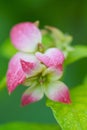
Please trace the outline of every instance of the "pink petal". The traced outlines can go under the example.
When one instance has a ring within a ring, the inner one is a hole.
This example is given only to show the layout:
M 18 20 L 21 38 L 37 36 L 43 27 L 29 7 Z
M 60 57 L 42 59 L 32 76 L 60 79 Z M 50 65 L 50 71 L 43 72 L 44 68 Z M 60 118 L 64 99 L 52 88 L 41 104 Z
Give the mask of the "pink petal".
M 39 52 L 36 53 L 36 57 L 43 63 L 48 67 L 55 67 L 61 70 L 62 72 L 62 65 L 64 61 L 64 55 L 63 54 L 59 49 L 55 48 L 50 48 L 52 49 L 48 49 L 45 53 L 46 54 L 43 54 Z
M 35 57 L 35 56 L 29 54 L 21 53 L 17 53 L 11 60 L 9 64 L 8 70 L 7 73 L 7 80 L 8 90 L 10 94 L 19 84 L 21 84 L 25 81 L 26 77 L 26 75 L 22 68 L 20 61 L 22 59 L 26 61 L 27 62 L 31 61 L 32 62 L 34 63 L 38 61 L 39 62 Z
M 18 49 L 25 52 L 32 52 L 36 50 L 37 48 L 38 43 L 41 43 L 41 33 L 39 29 L 35 26 L 36 25 L 30 22 L 23 22 L 25 23 L 21 23 L 14 26 L 11 31 L 11 39 L 14 46 Z
M 59 81 L 55 81 L 57 82 L 51 83 L 47 86 L 46 85 L 45 92 L 46 96 L 50 99 L 54 101 L 61 102 L 67 104 L 71 103 L 69 91 L 66 85 L 63 83 Z
M 29 87 L 24 93 L 22 97 L 22 106 L 28 105 L 29 104 L 40 100 L 41 98 L 42 100 L 43 94 L 44 96 L 41 86 L 37 87 L 39 86 L 35 86 L 33 87 Z
M 29 60 L 31 61 L 26 61 L 22 59 L 20 61 L 22 68 L 27 77 L 28 78 L 32 76 L 34 76 L 38 74 L 43 70 L 44 70 L 44 66 L 41 64 L 40 63 L 35 57 L 34 57 L 33 61 Z M 25 80 L 25 82 L 26 82 L 26 81 Z
M 20 60 L 22 67 L 23 71 L 27 74 L 31 72 L 29 71 L 31 71 L 35 68 L 35 64 L 30 62 L 27 62 L 23 60 Z

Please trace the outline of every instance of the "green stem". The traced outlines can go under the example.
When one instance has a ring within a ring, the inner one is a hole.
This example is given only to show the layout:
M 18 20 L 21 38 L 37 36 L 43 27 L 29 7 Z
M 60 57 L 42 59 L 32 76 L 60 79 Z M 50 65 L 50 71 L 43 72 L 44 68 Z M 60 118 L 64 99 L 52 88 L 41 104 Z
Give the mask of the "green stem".
M 6 85 L 6 75 L 2 80 L 0 84 L 0 90 L 2 90 Z

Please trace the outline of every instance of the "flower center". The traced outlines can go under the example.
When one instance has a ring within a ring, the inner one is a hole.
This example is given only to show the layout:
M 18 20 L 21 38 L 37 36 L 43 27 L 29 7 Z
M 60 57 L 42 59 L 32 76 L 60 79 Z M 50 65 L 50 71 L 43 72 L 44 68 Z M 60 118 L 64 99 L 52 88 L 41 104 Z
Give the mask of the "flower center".
M 41 72 L 37 75 L 33 76 L 26 79 L 23 84 L 26 86 L 38 85 L 38 84 L 42 86 L 43 85 L 47 86 L 46 85 L 46 84 L 50 84 L 49 83 L 52 78 L 50 77 L 53 76 L 49 74 L 51 73 L 45 73 L 44 75 L 44 72 Z
M 47 79 L 45 75 L 44 77 L 42 76 L 39 77 L 39 82 L 41 85 L 45 83 Z

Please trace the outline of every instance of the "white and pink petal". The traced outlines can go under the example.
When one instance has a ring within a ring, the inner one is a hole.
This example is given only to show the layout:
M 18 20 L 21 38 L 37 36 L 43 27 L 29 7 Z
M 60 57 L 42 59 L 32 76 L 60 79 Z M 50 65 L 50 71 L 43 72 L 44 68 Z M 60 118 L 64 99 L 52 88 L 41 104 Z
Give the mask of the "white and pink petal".
M 26 78 L 24 73 L 21 67 L 20 60 L 21 54 L 18 53 L 10 60 L 7 73 L 7 84 L 9 93 L 11 93 L 18 85 L 22 83 L 25 79 Z
M 10 36 L 11 34 L 11 40 L 14 46 L 19 50 L 25 52 L 33 52 L 37 49 L 38 45 L 38 43 L 41 43 L 41 39 L 42 39 L 40 30 L 36 27 L 34 23 L 28 22 L 23 22 L 25 23 L 20 23 L 14 26 L 11 31 Z
M 27 78 L 38 75 L 39 73 L 45 69 L 45 66 L 43 65 L 34 57 L 34 60 L 33 61 L 29 60 L 31 61 L 26 61 L 22 59 L 20 61 L 21 65 L 23 70 L 26 75 Z
M 62 72 L 62 65 L 64 61 L 64 55 L 63 54 L 59 49 L 55 48 L 51 48 L 49 49 L 43 54 L 39 52 L 36 53 L 36 57 L 44 64 L 48 67 L 54 67 L 60 69 Z
M 23 83 L 26 79 L 27 77 L 26 78 L 26 74 L 23 69 L 24 66 L 25 71 L 27 71 L 28 68 L 28 75 L 29 76 L 30 76 L 36 73 L 33 71 L 38 68 L 39 68 L 39 66 L 40 62 L 37 60 L 35 56 L 31 54 L 22 53 L 18 53 L 10 60 L 7 73 L 7 80 L 8 90 L 10 94 L 18 85 Z M 24 65 L 22 66 L 21 64 L 21 59 L 23 63 L 24 60 L 27 64 L 28 61 L 30 64 L 30 66 L 29 64 L 27 69 L 26 65 L 22 63 Z M 31 64 L 33 64 L 34 65 L 32 68 Z
M 46 96 L 51 100 L 58 102 L 65 103 L 66 104 L 70 104 L 71 102 L 69 90 L 67 86 L 62 82 L 58 81 L 54 81 L 56 82 L 52 82 L 43 88 L 46 88 L 44 89 L 45 91 Z
M 29 87 L 24 93 L 22 97 L 21 103 L 23 107 L 24 106 L 27 105 L 31 103 L 36 102 L 42 99 L 44 95 L 43 90 L 41 87 L 42 86 L 32 86 L 34 87 Z

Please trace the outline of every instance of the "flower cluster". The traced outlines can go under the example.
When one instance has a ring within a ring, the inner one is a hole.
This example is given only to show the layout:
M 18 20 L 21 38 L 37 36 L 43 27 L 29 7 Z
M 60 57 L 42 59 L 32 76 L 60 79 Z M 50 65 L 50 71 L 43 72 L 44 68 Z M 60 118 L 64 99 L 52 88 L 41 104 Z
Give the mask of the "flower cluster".
M 68 103 L 67 104 L 71 102 L 68 88 L 64 83 L 60 81 L 60 79 L 62 76 L 63 72 L 63 68 L 64 56 L 62 52 L 59 49 L 55 48 L 50 48 L 47 50 L 42 52 L 43 48 L 44 48 L 41 42 L 42 42 L 42 36 L 40 31 L 36 25 L 34 24 L 36 23 L 27 22 L 23 22 L 25 23 L 21 23 L 14 26 L 11 31 L 11 40 L 13 44 L 20 52 L 19 52 L 10 60 L 7 73 L 7 84 L 9 93 L 12 93 L 18 85 L 22 84 L 28 87 L 24 93 L 22 97 L 22 104 L 23 106 L 33 102 L 38 101 L 44 96 L 44 94 L 51 100 L 64 103 Z

